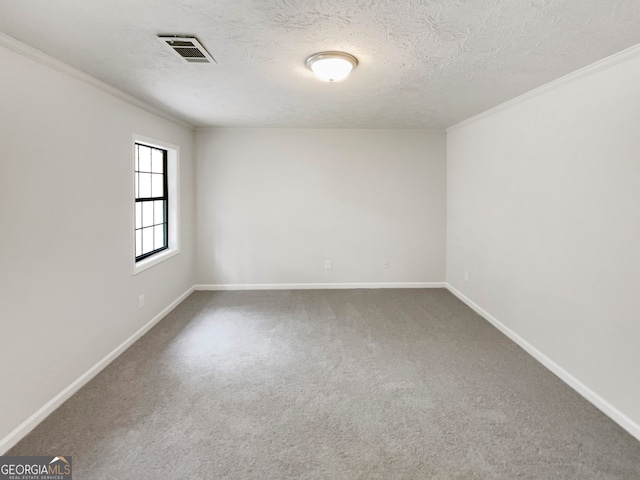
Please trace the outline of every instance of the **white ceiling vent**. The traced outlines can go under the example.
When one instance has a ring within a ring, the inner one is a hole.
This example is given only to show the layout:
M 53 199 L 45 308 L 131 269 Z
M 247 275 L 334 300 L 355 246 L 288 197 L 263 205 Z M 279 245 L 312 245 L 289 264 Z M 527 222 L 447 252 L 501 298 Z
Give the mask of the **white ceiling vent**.
M 164 44 L 173 52 L 189 63 L 217 63 L 215 60 L 204 47 L 195 37 L 181 36 L 171 36 L 159 35 L 158 39 Z

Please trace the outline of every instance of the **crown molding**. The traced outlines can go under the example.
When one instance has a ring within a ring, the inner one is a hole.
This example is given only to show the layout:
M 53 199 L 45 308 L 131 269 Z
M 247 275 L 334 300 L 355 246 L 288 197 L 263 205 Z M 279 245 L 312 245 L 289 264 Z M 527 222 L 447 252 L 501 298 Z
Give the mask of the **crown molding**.
M 118 89 L 63 62 L 41 51 L 5 34 L 0 32 L 0 46 L 1 46 L 70 77 L 83 82 L 112 96 L 152 114 L 194 131 L 194 126 L 189 123 L 170 114 Z
M 640 43 L 572 72 L 496 106 L 446 128 L 446 132 L 448 133 L 462 127 L 493 115 L 499 112 L 524 102 L 553 90 L 617 65 L 640 56 Z
M 431 127 L 417 128 L 391 128 L 387 129 L 381 128 L 362 128 L 350 127 L 346 128 L 334 127 L 277 127 L 265 125 L 266 126 L 198 126 L 194 127 L 195 133 L 201 133 L 231 130 L 258 131 L 272 130 L 275 131 L 290 130 L 309 131 L 313 130 L 324 131 L 373 131 L 396 132 L 416 132 L 442 134 L 446 133 L 444 128 Z

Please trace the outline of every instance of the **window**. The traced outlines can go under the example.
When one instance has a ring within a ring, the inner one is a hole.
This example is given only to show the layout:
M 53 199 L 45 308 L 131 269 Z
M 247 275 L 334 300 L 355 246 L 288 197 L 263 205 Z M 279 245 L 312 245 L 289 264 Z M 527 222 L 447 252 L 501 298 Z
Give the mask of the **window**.
M 134 134 L 133 143 L 133 198 L 134 202 L 133 221 L 133 271 L 134 275 L 179 253 L 178 210 L 178 173 L 179 147 Z
M 134 174 L 135 190 L 135 258 L 137 262 L 168 248 L 168 202 L 167 167 L 167 150 L 135 142 L 134 153 L 135 170 Z

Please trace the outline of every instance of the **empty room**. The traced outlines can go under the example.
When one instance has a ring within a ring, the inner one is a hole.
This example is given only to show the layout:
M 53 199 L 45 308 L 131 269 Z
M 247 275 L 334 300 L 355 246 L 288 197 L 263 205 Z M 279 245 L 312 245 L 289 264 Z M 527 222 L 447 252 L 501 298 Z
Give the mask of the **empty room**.
M 366 0 L 0 1 L 0 479 L 467 479 L 640 479 L 640 2 L 634 1 L 556 0 Z

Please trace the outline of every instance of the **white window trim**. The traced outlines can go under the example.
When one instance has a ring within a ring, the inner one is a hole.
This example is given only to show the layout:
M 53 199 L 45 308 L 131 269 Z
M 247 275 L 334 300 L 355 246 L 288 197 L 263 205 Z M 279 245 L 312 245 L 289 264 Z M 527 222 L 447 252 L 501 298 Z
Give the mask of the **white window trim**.
M 156 265 L 180 253 L 180 230 L 179 205 L 180 195 L 179 188 L 180 184 L 179 173 L 180 150 L 179 146 L 140 135 L 134 133 L 131 148 L 131 196 L 131 218 L 130 227 L 132 242 L 130 248 L 130 253 L 132 260 L 132 275 L 135 275 Z M 168 242 L 168 248 L 136 263 L 135 258 L 135 179 L 134 171 L 135 167 L 134 143 L 140 143 L 167 150 L 167 176 L 169 201 L 168 210 L 169 221 Z

